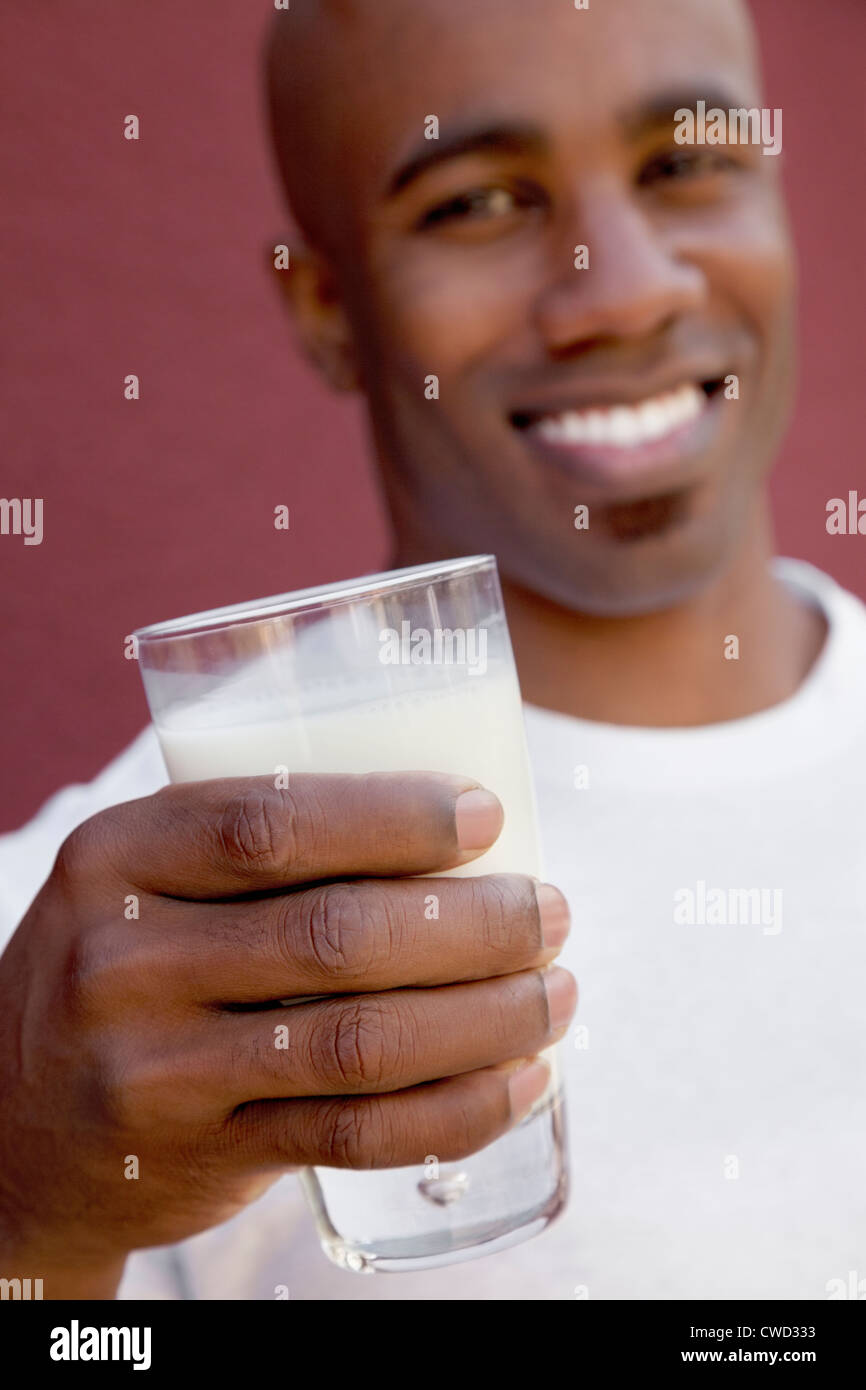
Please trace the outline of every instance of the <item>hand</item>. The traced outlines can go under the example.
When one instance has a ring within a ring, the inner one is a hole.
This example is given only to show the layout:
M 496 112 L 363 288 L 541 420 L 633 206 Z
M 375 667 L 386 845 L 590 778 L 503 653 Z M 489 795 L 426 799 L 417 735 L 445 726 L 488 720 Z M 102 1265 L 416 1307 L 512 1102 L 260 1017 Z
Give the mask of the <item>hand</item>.
M 0 1276 L 43 1277 L 45 1297 L 111 1297 L 131 1249 L 177 1242 L 230 1217 L 294 1165 L 325 1165 L 360 1169 L 460 1159 L 492 1142 L 515 1123 L 544 1089 L 548 1069 L 530 1059 L 561 1036 L 574 1010 L 577 989 L 568 971 L 546 970 L 568 932 L 568 911 L 559 891 L 519 875 L 427 879 L 416 877 L 471 861 L 497 837 L 502 821 L 500 804 L 468 779 L 429 773 L 297 776 L 284 791 L 263 777 L 180 784 L 100 813 L 75 830 L 62 847 L 50 876 L 0 960 Z M 438 920 L 425 918 L 425 898 L 438 896 Z

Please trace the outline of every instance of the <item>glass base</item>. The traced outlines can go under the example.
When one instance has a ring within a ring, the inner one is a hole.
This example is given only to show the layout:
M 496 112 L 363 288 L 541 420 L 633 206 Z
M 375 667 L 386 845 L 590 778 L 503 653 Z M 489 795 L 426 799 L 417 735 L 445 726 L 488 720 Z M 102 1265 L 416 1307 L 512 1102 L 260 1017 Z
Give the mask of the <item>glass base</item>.
M 543 1231 L 562 1211 L 568 1198 L 564 1111 L 560 1095 L 556 1093 L 499 1141 L 458 1164 L 447 1164 L 437 1182 L 426 1181 L 420 1167 L 362 1173 L 330 1169 L 303 1170 L 300 1177 L 317 1223 L 323 1252 L 335 1265 L 354 1273 L 402 1273 L 433 1269 L 491 1255 L 529 1239 Z M 360 1224 L 375 1223 L 382 1234 L 372 1239 Z M 514 1211 L 515 1189 L 529 1204 Z M 438 1190 L 433 1198 L 425 1188 Z M 333 1223 L 338 1217 L 342 1232 Z

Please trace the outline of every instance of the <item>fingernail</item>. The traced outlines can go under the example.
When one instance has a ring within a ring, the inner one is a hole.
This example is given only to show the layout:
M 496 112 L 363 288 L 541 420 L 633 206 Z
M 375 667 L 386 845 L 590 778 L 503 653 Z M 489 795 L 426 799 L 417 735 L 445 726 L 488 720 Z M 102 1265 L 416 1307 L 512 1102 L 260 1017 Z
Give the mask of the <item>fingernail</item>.
M 544 948 L 552 949 L 561 947 L 567 937 L 570 926 L 570 914 L 567 902 L 562 893 L 554 885 L 541 883 L 536 889 L 536 893 L 541 924 Z
M 508 1083 L 509 1101 L 513 1120 L 517 1120 L 525 1114 L 546 1089 L 550 1078 L 550 1070 L 545 1062 L 537 1059 L 513 1072 Z
M 496 839 L 502 826 L 504 818 L 503 808 L 494 794 L 484 789 L 474 789 L 458 795 L 455 808 L 456 829 L 459 848 L 464 851 L 486 848 Z
M 543 971 L 549 1011 L 551 1032 L 555 1032 L 567 1025 L 574 1011 L 576 1000 L 576 986 L 574 978 L 567 970 L 554 966 Z

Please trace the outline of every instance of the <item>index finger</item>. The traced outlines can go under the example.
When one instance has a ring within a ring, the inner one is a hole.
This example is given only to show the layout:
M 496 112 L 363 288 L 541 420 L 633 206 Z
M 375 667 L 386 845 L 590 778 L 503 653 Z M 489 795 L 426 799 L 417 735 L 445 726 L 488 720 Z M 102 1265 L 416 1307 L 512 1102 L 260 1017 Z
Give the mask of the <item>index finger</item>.
M 132 884 L 150 893 L 197 900 L 276 890 L 303 883 L 338 877 L 410 875 L 444 870 L 474 859 L 498 837 L 505 816 L 497 798 L 470 778 L 430 772 L 289 775 L 287 787 L 276 787 L 272 776 L 221 779 L 170 785 L 149 797 L 115 807 L 85 823 L 101 852 L 110 854 L 112 868 Z

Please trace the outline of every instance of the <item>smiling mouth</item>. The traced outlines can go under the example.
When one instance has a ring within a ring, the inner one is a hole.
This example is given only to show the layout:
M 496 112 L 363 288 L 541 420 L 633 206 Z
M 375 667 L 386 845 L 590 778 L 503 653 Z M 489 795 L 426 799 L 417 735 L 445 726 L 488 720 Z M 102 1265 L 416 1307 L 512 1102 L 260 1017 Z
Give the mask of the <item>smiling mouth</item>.
M 675 388 L 632 404 L 621 403 L 610 406 L 595 406 L 579 410 L 569 409 L 559 412 L 514 412 L 509 419 L 516 428 L 525 431 L 554 446 L 604 448 L 626 451 L 662 441 L 686 427 L 701 415 L 709 401 L 724 385 L 724 378 L 703 382 L 688 381 Z

